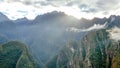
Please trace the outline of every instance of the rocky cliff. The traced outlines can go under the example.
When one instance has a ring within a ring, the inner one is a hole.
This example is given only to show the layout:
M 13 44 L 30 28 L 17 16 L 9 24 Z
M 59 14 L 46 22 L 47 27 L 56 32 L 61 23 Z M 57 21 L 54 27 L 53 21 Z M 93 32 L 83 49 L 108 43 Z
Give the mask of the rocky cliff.
M 115 41 L 111 39 L 110 39 L 109 35 L 110 36 L 109 32 L 105 29 L 101 29 L 103 30 L 94 31 L 90 32 L 84 37 L 83 38 L 81 41 L 72 41 L 67 43 L 65 47 L 60 51 L 58 55 L 57 55 L 46 64 L 46 67 L 49 68 L 120 68 L 120 43 L 119 41 Z

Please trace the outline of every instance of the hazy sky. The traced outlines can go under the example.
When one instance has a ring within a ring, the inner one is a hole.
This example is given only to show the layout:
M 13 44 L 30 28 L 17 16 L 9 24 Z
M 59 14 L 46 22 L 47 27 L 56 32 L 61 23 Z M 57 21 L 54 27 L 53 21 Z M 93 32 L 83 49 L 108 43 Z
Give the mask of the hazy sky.
M 82 17 L 90 19 L 94 17 L 108 17 L 110 15 L 120 15 L 120 0 L 0 0 L 0 12 L 2 12 L 10 18 L 13 19 L 19 18 L 26 17 L 30 19 L 33 19 L 37 16 L 35 15 L 43 14 L 49 12 L 56 11 L 54 10 L 59 11 L 60 11 L 64 12 L 69 15 L 71 15 L 75 17 L 81 19 L 79 18 L 83 18 Z

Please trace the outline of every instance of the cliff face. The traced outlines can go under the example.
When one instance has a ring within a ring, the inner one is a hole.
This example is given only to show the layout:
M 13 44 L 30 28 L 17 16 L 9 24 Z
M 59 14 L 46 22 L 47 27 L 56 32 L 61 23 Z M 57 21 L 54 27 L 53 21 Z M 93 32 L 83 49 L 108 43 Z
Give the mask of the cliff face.
M 109 33 L 104 29 L 101 30 L 89 32 L 81 41 L 70 42 L 69 41 L 66 45 L 59 53 L 59 54 L 55 56 L 52 60 L 47 63 L 46 66 L 48 68 L 120 68 L 120 42 L 118 41 L 111 40 L 109 37 Z

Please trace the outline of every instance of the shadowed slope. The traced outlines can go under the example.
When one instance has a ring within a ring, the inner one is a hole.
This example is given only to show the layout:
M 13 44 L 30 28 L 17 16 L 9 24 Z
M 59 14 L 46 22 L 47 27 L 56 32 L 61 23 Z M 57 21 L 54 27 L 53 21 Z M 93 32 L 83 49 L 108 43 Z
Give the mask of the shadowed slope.
M 27 46 L 19 42 L 15 41 L 11 41 L 11 42 L 6 43 L 0 46 L 0 68 L 35 68 L 35 64 L 32 58 L 28 52 L 25 46 Z

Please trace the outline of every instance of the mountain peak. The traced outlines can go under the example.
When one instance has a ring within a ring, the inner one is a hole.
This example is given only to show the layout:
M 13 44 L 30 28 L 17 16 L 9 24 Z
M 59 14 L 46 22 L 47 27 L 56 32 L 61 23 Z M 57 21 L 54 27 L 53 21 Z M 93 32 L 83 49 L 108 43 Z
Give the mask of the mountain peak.
M 10 20 L 9 19 L 7 16 L 0 12 L 0 22 L 6 21 Z
M 113 15 L 111 15 L 108 19 L 109 24 L 108 22 L 108 28 L 111 28 L 117 26 L 115 27 L 120 27 L 120 16 L 118 15 L 119 16 Z
M 69 23 L 72 21 L 73 22 L 74 20 L 74 22 L 79 20 L 77 19 L 72 16 L 70 16 L 66 14 L 63 12 L 58 11 L 54 11 L 52 12 L 46 13 L 42 15 L 38 15 L 33 21 L 34 23 L 38 23 L 49 22 L 47 21 L 54 23 L 56 22 L 59 23 L 61 22 L 65 24 L 64 22 Z
M 14 21 L 18 22 L 27 21 L 29 20 L 25 17 L 23 18 L 21 18 Z
M 38 15 L 35 19 L 35 20 L 39 19 L 43 20 L 47 18 L 48 19 L 50 19 L 54 17 L 65 16 L 65 13 L 63 12 L 54 11 L 52 12 L 46 13 L 42 15 Z

